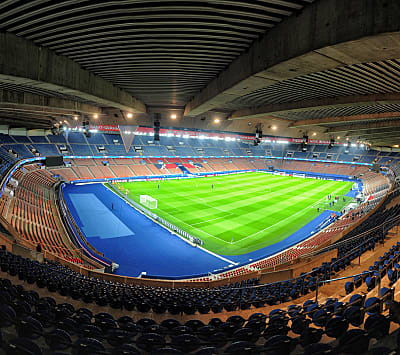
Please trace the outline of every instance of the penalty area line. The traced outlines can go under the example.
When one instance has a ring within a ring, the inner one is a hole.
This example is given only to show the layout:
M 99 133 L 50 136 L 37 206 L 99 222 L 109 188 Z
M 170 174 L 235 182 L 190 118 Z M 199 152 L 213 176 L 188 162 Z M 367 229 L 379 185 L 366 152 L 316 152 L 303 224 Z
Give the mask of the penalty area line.
M 116 195 L 128 204 L 137 211 L 143 215 L 150 219 L 155 223 L 166 229 L 171 232 L 171 233 L 176 235 L 181 239 L 185 241 L 183 237 L 180 236 L 165 226 L 159 223 L 148 216 L 141 211 L 136 208 L 129 200 L 122 195 L 119 195 L 115 190 L 111 188 L 110 190 Z M 198 248 L 211 255 L 229 264 L 235 265 L 239 265 L 239 262 L 235 262 L 202 247 L 198 245 L 195 247 Z M 207 234 L 212 237 L 220 240 L 226 243 L 229 243 L 225 241 L 208 233 L 197 228 L 193 227 L 194 228 L 202 232 Z M 187 225 L 188 226 L 192 226 L 177 218 L 171 215 L 167 212 L 163 211 L 163 212 Z
M 218 217 L 216 218 L 210 219 L 203 221 L 195 223 L 192 224 L 192 226 L 208 222 L 218 220 L 216 219 L 227 218 L 225 217 Z
M 209 232 L 206 232 L 187 223 L 178 218 L 163 210 L 159 209 L 161 211 L 164 213 L 168 214 L 171 218 L 175 219 L 188 226 L 189 227 L 191 227 L 199 231 L 208 235 L 213 238 L 217 239 L 225 243 L 229 243 L 228 244 L 230 243 L 226 241 L 208 233 Z M 176 209 L 179 211 L 180 211 L 179 209 L 175 208 Z
M 236 265 L 240 264 L 226 258 L 207 249 L 201 246 L 195 246 L 197 247 L 213 256 L 218 258 L 230 264 Z M 223 242 L 228 243 L 229 243 L 217 237 L 212 235 L 189 224 L 185 222 L 163 210 L 161 210 L 162 212 L 167 214 L 171 217 L 178 220 L 179 221 L 190 227 L 192 227 L 197 230 L 206 234 Z

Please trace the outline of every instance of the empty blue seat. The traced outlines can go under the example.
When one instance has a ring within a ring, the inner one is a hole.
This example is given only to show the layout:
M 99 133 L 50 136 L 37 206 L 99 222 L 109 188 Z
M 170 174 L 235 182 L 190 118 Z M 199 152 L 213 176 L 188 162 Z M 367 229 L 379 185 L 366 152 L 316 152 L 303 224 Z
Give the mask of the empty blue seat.
M 345 318 L 341 316 L 336 316 L 336 317 L 329 319 L 326 324 L 325 329 L 325 333 L 330 337 L 334 338 L 338 338 L 347 331 L 347 330 L 349 326 L 349 321 Z
M 280 354 L 290 354 L 294 349 L 296 345 L 294 341 L 289 337 L 285 335 L 276 335 L 266 340 L 265 344 L 264 342 L 264 347 L 267 354 L 270 353 L 275 354 L 279 353 Z
M 256 348 L 255 344 L 252 343 L 247 341 L 237 341 L 239 342 L 234 342 L 228 346 L 225 350 L 224 354 L 254 354 Z
M 368 349 L 369 343 L 369 339 L 367 334 L 364 330 L 360 329 L 353 329 L 346 332 L 339 340 L 339 346 L 335 349 L 339 352 L 347 353 L 352 354 L 361 354 L 365 353 Z
M 159 334 L 153 333 L 147 333 L 142 335 L 137 339 L 137 343 L 136 343 L 139 348 L 148 352 L 151 352 L 159 348 L 160 348 L 164 347 L 165 343 L 165 341 L 164 337 Z
M 320 327 L 324 327 L 325 326 L 328 319 L 328 312 L 324 309 L 320 309 L 316 311 L 315 311 L 312 316 L 312 320 L 315 325 Z
M 351 296 L 349 302 L 350 305 L 355 306 L 362 307 L 364 303 L 365 297 L 365 296 L 359 294 L 355 294 Z
M 75 343 L 74 345 L 75 349 L 75 353 L 81 355 L 86 355 L 92 353 L 101 352 L 105 351 L 105 348 L 103 344 L 98 340 L 91 338 L 79 338 Z
M 304 350 L 304 355 L 327 355 L 334 354 L 334 350 L 332 348 L 329 344 L 317 343 L 315 344 L 311 344 L 305 347 Z
M 349 322 L 351 324 L 356 327 L 360 326 L 363 322 L 364 318 L 364 312 L 360 307 L 354 306 L 349 306 L 344 312 L 344 316 Z
M 301 333 L 300 338 L 300 342 L 303 346 L 304 347 L 308 345 L 313 343 L 317 343 L 321 340 L 323 333 L 324 333 L 322 329 L 314 328 L 310 327 L 308 328 L 307 328 Z
M 6 352 L 6 354 L 11 355 L 19 355 L 23 354 L 38 355 L 42 355 L 42 351 L 38 345 L 34 342 L 31 340 L 27 338 L 16 338 L 9 341 L 5 348 Z
M 48 332 L 45 336 L 46 345 L 47 344 L 51 350 L 64 350 L 70 347 L 72 343 L 72 341 L 70 335 L 65 331 L 61 329 L 55 329 L 49 333 Z
M 200 340 L 195 336 L 191 334 L 182 334 L 175 337 L 172 337 L 172 345 L 177 348 L 181 350 L 185 353 L 191 352 L 199 348 L 200 346 Z
M 364 329 L 368 332 L 368 336 L 371 338 L 380 339 L 388 335 L 389 333 L 390 326 L 390 322 L 388 318 L 380 314 L 373 314 L 367 318 L 364 325 Z
M 351 294 L 349 293 L 353 292 L 354 288 L 354 283 L 351 281 L 349 281 L 345 283 L 345 288 L 346 294 Z

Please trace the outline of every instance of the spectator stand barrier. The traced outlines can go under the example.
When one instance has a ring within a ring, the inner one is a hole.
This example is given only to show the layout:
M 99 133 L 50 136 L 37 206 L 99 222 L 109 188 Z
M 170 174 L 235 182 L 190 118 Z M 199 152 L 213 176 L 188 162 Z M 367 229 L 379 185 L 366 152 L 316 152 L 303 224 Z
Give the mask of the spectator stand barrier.
M 153 213 L 140 204 L 123 195 L 115 186 L 111 184 L 113 191 L 126 200 L 136 209 L 153 220 L 155 222 L 159 224 L 180 237 L 183 241 L 190 242 L 190 244 L 195 247 L 204 245 L 203 241 L 199 238 L 193 236 L 167 221 Z

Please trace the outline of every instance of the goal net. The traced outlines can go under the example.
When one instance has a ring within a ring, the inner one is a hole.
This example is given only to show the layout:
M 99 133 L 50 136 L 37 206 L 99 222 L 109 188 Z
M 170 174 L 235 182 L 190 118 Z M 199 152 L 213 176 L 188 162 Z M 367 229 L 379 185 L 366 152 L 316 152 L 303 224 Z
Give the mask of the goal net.
M 157 207 L 157 200 L 151 197 L 152 196 L 144 195 L 140 195 L 140 203 L 144 206 L 150 209 L 156 209 Z

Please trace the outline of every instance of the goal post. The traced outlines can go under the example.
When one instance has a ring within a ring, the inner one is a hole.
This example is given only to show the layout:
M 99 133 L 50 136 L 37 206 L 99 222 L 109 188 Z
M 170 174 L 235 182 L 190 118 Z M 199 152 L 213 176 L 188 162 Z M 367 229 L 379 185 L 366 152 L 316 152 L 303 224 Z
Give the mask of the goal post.
M 306 178 L 306 175 L 305 174 L 297 173 L 293 173 L 292 176 L 295 177 L 302 178 Z
M 150 209 L 156 209 L 157 207 L 157 200 L 151 197 L 152 196 L 144 195 L 140 195 L 140 203 L 144 206 Z

